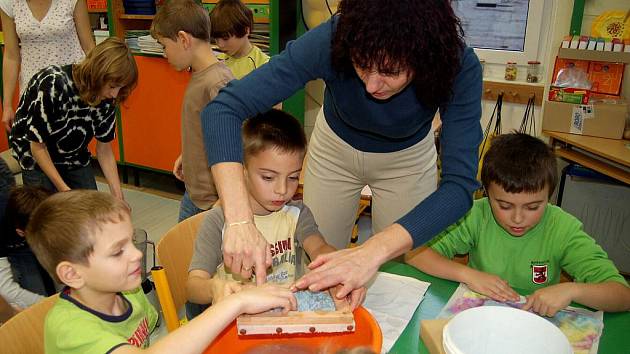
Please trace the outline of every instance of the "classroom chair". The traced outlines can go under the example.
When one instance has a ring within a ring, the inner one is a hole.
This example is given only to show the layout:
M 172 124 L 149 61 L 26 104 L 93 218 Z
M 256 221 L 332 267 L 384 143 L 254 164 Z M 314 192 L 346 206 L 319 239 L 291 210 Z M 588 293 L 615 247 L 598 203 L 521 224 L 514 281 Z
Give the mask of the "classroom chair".
M 21 354 L 44 354 L 44 323 L 46 315 L 56 302 L 59 296 L 56 294 L 42 300 L 38 303 L 25 309 L 10 319 L 0 327 L 0 351 L 4 353 Z
M 151 273 L 154 281 L 158 298 L 169 333 L 179 327 L 182 323 L 177 315 L 177 311 L 183 307 L 187 301 L 186 290 L 186 284 L 188 273 L 188 269 L 193 253 L 194 242 L 197 236 L 197 232 L 207 212 L 202 212 L 179 223 L 169 230 L 160 240 L 157 245 L 157 255 L 160 265 L 153 268 Z

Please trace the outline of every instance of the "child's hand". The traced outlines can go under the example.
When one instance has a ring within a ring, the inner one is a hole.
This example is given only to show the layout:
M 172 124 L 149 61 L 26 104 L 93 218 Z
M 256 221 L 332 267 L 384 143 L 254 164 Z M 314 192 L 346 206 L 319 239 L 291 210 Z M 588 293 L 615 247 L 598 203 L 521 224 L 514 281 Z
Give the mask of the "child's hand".
M 285 315 L 288 311 L 297 309 L 297 302 L 292 292 L 288 288 L 278 286 L 271 284 L 266 284 L 256 287 L 249 287 L 237 293 L 230 296 L 229 298 L 239 302 L 241 311 L 241 313 L 255 314 L 276 308 L 283 308 L 283 312 Z
M 212 288 L 212 302 L 216 303 L 222 300 L 226 297 L 232 294 L 239 292 L 243 289 L 243 285 L 239 282 L 231 280 L 225 280 L 213 279 Z
M 543 288 L 536 291 L 531 295 L 527 297 L 527 301 L 522 310 L 531 310 L 541 315 L 551 317 L 555 315 L 558 311 L 567 307 L 572 302 L 572 289 L 573 283 L 562 283 Z
M 181 181 L 184 181 L 183 167 L 182 161 L 182 157 L 180 154 L 174 163 L 174 164 L 172 172 L 177 179 Z
M 496 275 L 479 271 L 468 267 L 470 274 L 467 274 L 465 284 L 472 290 L 478 293 L 488 296 L 494 300 L 503 302 L 508 301 L 518 301 L 520 297 L 509 285 L 508 282 Z
M 346 301 L 349 303 L 351 311 L 354 311 L 358 306 L 362 304 L 365 299 L 367 291 L 366 287 L 361 287 L 351 291 L 346 297 Z M 339 292 L 342 286 L 343 285 L 339 285 L 334 288 L 334 292 L 331 292 L 333 295 Z

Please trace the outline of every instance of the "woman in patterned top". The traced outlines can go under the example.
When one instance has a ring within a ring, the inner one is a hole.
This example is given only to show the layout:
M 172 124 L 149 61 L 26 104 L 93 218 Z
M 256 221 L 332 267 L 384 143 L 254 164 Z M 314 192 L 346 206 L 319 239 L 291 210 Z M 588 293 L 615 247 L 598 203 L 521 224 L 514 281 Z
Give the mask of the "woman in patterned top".
M 110 143 L 115 138 L 115 106 L 127 98 L 137 82 L 137 66 L 127 46 L 121 39 L 111 37 L 95 47 L 80 64 L 61 66 L 49 66 L 33 76 L 20 100 L 14 125 L 9 137 L 14 156 L 22 167 L 24 184 L 42 186 L 53 191 L 66 191 L 72 189 L 96 189 L 94 175 L 90 167 L 90 154 L 87 146 L 95 136 L 97 158 L 113 196 L 123 198 L 114 155 Z
M 94 44 L 85 0 L 0 0 L 0 13 L 4 34 L 5 48 L 3 66 L 3 109 L 2 120 L 9 131 L 14 121 L 15 111 L 13 104 L 15 86 L 19 76 L 20 95 L 23 93 L 32 76 L 49 65 L 61 65 L 77 63 L 81 61 L 87 52 L 93 48 Z

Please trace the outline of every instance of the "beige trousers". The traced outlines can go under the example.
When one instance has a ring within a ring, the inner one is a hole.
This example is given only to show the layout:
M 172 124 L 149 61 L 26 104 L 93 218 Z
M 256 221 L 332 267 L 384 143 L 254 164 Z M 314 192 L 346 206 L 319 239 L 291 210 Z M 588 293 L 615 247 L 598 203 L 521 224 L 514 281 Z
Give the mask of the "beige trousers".
M 367 184 L 372 191 L 372 232 L 377 233 L 397 220 L 411 210 L 429 195 L 437 189 L 437 155 L 432 131 L 421 141 L 407 149 L 390 153 L 373 153 L 363 152 L 353 148 L 334 133 L 327 123 L 322 110 L 320 110 L 310 139 L 304 181 L 304 202 L 312 211 L 321 233 L 329 244 L 339 249 L 345 248 L 348 244 L 356 217 L 361 191 Z

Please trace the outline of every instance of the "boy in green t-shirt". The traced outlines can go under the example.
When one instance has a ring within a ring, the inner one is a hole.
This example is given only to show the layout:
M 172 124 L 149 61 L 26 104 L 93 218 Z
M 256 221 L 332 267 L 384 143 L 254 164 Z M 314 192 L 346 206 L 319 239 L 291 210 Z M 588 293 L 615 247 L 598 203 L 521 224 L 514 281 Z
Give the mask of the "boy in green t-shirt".
M 40 262 L 56 280 L 66 285 L 55 304 L 46 317 L 44 328 L 44 340 L 45 352 L 49 354 L 66 353 L 94 354 L 111 353 L 119 354 L 140 352 L 144 347 L 149 353 L 201 353 L 222 330 L 236 317 L 242 313 L 256 313 L 283 306 L 285 311 L 296 307 L 295 299 L 289 290 L 267 285 L 242 292 L 228 297 L 176 331 L 169 334 L 148 348 L 149 336 L 157 322 L 157 312 L 148 301 L 140 286 L 142 253 L 132 243 L 133 229 L 128 208 L 125 202 L 108 194 L 96 191 L 76 190 L 56 194 L 46 199 L 34 212 L 27 227 L 26 238 Z
M 523 309 L 530 309 L 542 315 L 551 316 L 574 301 L 593 308 L 606 311 L 625 311 L 630 309 L 630 288 L 601 247 L 583 231 L 581 222 L 558 207 L 547 204 L 557 182 L 557 168 L 554 153 L 543 141 L 525 134 L 513 133 L 495 137 L 483 161 L 481 179 L 488 196 L 475 201 L 471 210 L 460 220 L 430 242 L 429 247 L 409 255 L 406 262 L 429 274 L 464 283 L 473 290 L 499 301 L 519 300 L 514 288 L 531 293 Z M 468 266 L 449 260 L 457 254 L 469 254 Z M 562 269 L 572 277 L 574 282 L 559 282 Z

